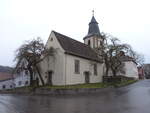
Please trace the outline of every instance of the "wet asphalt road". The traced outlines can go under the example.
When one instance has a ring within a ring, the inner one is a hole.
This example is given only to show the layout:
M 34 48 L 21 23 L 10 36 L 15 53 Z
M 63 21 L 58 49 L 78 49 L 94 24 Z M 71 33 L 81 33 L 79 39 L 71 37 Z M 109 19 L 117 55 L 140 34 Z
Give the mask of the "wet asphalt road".
M 131 85 L 121 88 L 115 89 L 112 91 L 105 92 L 93 94 L 65 96 L 33 96 L 13 95 L 9 95 L 1 94 L 0 97 L 0 113 L 150 113 L 150 80 L 143 80 Z

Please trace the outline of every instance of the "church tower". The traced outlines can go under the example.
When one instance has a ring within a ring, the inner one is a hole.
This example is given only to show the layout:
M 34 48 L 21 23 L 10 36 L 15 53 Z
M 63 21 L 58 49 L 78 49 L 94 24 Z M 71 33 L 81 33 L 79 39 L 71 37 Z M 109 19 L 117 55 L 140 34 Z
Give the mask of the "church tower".
M 102 42 L 102 41 L 99 28 L 98 23 L 95 18 L 94 15 L 94 13 L 92 17 L 92 18 L 89 24 L 88 34 L 83 38 L 85 44 L 89 45 L 90 47 L 94 49 L 99 48 Z

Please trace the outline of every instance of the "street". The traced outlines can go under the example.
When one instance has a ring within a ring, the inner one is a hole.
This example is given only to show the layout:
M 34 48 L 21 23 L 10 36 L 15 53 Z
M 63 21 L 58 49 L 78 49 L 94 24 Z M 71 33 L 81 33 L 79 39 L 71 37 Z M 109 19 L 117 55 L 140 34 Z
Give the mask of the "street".
M 1 94 L 0 97 L 0 113 L 150 113 L 150 80 L 143 80 L 128 86 L 120 88 L 119 88 L 112 90 L 114 91 L 91 94 L 78 95 L 52 96 L 36 96 L 30 95 L 32 96 L 26 95 L 19 95 Z

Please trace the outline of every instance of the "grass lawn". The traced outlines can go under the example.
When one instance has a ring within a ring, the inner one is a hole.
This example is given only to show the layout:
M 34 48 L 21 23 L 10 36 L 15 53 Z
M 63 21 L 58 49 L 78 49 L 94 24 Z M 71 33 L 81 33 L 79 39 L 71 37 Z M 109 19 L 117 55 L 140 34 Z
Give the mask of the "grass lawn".
M 120 83 L 93 83 L 85 84 L 71 85 L 56 86 L 43 86 L 40 88 L 44 88 L 57 89 L 71 89 L 86 88 L 105 88 L 110 86 L 115 87 L 120 87 L 128 85 L 133 83 L 137 81 L 138 80 L 127 80 L 129 81 L 124 81 Z
M 17 88 L 14 89 L 25 89 L 32 90 L 36 88 L 44 88 L 48 89 L 46 88 L 51 89 L 73 89 L 88 88 L 105 88 L 110 86 L 115 87 L 120 87 L 128 85 L 133 83 L 137 81 L 138 80 L 127 80 L 129 81 L 124 81 L 120 83 L 95 83 L 83 84 L 73 85 L 69 85 L 55 86 L 48 86 L 50 85 L 37 87 L 28 86 Z
M 128 81 L 124 81 L 120 83 L 116 83 L 115 82 L 114 87 L 121 87 L 134 83 L 138 81 L 139 80 L 126 80 Z
M 43 88 L 48 88 L 61 89 L 69 89 L 82 88 L 103 88 L 108 87 L 108 84 L 100 83 L 91 83 L 89 84 L 82 84 L 74 85 L 70 85 L 56 86 L 43 86 Z

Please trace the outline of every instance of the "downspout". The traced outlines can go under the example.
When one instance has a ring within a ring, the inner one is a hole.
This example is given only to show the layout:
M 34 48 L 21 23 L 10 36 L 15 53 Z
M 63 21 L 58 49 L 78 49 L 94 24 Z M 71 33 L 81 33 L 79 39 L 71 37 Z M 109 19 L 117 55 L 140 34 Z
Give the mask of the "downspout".
M 66 53 L 65 56 L 65 86 L 67 82 L 66 81 L 66 64 L 67 62 L 66 57 Z

